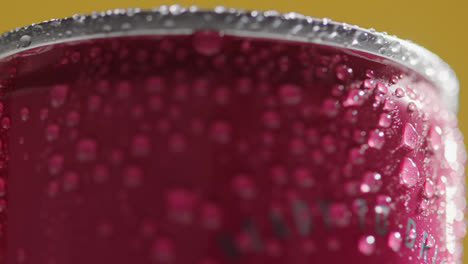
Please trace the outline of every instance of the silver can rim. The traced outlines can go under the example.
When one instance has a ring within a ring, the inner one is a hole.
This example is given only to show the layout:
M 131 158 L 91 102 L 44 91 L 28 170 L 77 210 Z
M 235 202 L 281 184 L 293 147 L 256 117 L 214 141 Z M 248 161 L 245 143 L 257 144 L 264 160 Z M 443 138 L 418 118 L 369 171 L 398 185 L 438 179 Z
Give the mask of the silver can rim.
M 418 73 L 433 83 L 440 92 L 442 101 L 447 108 L 456 113 L 458 109 L 459 82 L 453 69 L 439 57 L 423 47 L 408 40 L 404 40 L 386 33 L 334 21 L 328 18 L 317 18 L 293 12 L 283 13 L 273 10 L 262 11 L 237 9 L 218 6 L 212 9 L 201 9 L 196 6 L 187 7 L 175 4 L 173 5 L 164 5 L 147 10 L 143 10 L 139 8 L 116 9 L 99 12 L 95 11 L 90 14 L 76 14 L 71 17 L 60 19 L 55 19 L 10 30 L 0 35 L 0 59 L 25 50 L 47 45 L 78 40 L 106 37 L 131 35 L 156 34 L 164 35 L 173 34 L 190 34 L 198 30 L 218 30 L 230 35 L 289 40 L 333 46 L 368 53 L 394 62 Z

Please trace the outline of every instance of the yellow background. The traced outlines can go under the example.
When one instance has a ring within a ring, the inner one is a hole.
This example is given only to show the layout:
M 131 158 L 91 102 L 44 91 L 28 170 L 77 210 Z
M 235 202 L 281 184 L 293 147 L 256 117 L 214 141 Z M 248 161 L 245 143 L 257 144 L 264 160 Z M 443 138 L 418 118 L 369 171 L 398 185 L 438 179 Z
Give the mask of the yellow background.
M 295 11 L 309 15 L 320 17 L 329 17 L 335 20 L 359 25 L 363 27 L 371 27 L 411 40 L 424 46 L 441 57 L 452 66 L 457 73 L 461 84 L 460 109 L 459 115 L 461 131 L 468 136 L 468 71 L 468 0 L 200 0 L 196 1 L 182 0 L 177 0 L 177 3 L 185 5 L 194 4 L 204 7 L 212 7 L 216 5 L 223 5 L 251 9 L 276 9 L 282 11 Z M 93 10 L 102 10 L 111 8 L 140 7 L 144 8 L 173 3 L 156 0 L 37 0 L 0 0 L 0 31 L 8 30 L 20 26 L 50 19 L 70 16 L 74 13 L 88 13 Z M 465 247 L 466 251 L 464 263 L 468 263 L 468 239 L 465 239 Z

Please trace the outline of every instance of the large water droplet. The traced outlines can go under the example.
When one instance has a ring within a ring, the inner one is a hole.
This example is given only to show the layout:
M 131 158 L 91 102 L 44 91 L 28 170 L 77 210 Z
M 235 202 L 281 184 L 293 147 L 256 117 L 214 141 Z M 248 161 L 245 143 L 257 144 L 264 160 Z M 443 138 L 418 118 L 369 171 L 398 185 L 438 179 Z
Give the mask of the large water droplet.
M 19 41 L 19 45 L 21 48 L 25 48 L 31 45 L 32 41 L 32 37 L 28 35 L 25 35 L 21 36 Z
M 401 145 L 410 149 L 415 149 L 416 146 L 419 138 L 415 128 L 411 124 L 407 123 L 406 123 L 403 128 L 403 132 Z
M 400 172 L 399 171 L 400 179 L 400 183 L 406 186 L 407 187 L 411 187 L 415 185 L 418 182 L 419 178 L 419 171 L 416 165 L 413 160 L 407 157 L 406 156 L 401 163 Z

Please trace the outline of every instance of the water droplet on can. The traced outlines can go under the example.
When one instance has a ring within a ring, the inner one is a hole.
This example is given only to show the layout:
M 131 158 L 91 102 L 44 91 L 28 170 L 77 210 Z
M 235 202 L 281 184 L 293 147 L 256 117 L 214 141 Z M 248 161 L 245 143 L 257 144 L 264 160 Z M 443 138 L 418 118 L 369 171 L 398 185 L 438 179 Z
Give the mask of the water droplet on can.
M 364 236 L 359 239 L 358 244 L 358 250 L 363 254 L 367 256 L 371 255 L 375 250 L 375 240 L 374 236 L 368 235 L 370 236 Z
M 419 171 L 416 165 L 413 160 L 407 157 L 406 156 L 401 163 L 400 171 L 399 176 L 400 174 L 400 183 L 406 186 L 407 187 L 411 187 L 415 185 L 418 182 L 419 178 Z
M 223 38 L 220 32 L 211 30 L 202 30 L 194 33 L 193 38 L 193 45 L 196 51 L 201 54 L 207 56 L 212 56 L 220 52 L 223 44 Z
M 31 45 L 32 41 L 32 37 L 28 35 L 24 35 L 20 37 L 19 43 L 19 47 L 24 48 L 29 47 Z
M 400 250 L 402 242 L 402 237 L 400 233 L 398 232 L 391 232 L 388 237 L 387 244 L 393 251 L 397 252 Z
M 370 193 L 375 193 L 379 191 L 382 184 L 382 177 L 380 173 L 374 172 L 369 171 L 364 173 L 362 181 L 360 187 L 361 192 L 363 193 L 367 193 L 372 192 Z
M 384 132 L 377 129 L 373 130 L 372 129 L 369 133 L 368 143 L 369 147 L 377 149 L 381 149 L 385 143 Z

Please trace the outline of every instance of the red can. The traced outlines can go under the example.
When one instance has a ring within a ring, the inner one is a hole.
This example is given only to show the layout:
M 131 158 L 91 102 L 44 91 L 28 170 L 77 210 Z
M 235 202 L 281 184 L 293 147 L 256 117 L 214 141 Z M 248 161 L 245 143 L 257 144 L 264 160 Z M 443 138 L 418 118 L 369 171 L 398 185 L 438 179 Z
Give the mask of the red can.
M 458 82 L 451 68 L 435 55 L 415 44 L 371 30 L 294 13 L 248 12 L 218 7 L 211 11 L 174 5 L 143 11 L 137 9 L 115 10 L 37 24 L 4 34 L 0 39 L 0 206 L 2 263 L 67 264 L 136 263 L 186 264 L 321 263 L 420 263 L 443 264 L 461 263 L 462 248 L 461 239 L 465 233 L 464 164 L 466 155 L 456 119 Z

